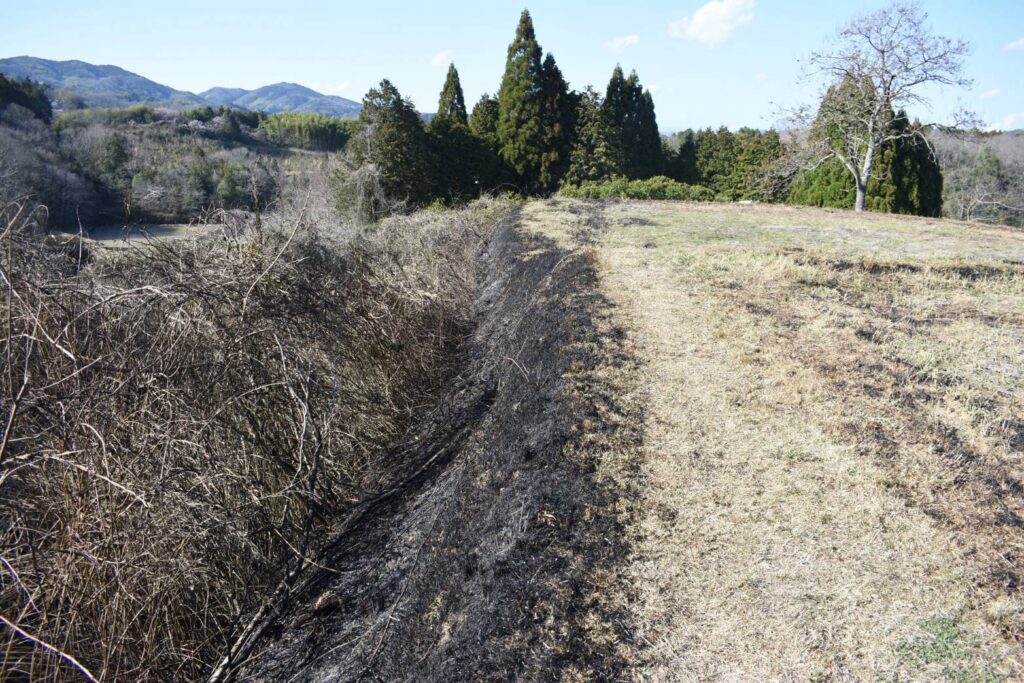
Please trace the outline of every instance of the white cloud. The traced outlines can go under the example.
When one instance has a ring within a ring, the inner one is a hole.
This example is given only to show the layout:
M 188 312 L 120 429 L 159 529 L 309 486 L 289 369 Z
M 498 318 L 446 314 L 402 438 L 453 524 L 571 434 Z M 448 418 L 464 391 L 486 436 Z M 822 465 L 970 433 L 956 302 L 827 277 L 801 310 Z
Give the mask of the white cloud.
M 617 51 L 629 46 L 634 45 L 640 42 L 640 38 L 638 34 L 634 33 L 626 36 L 614 38 L 606 44 L 608 48 Z
M 990 99 L 998 96 L 1001 94 L 1001 90 L 997 88 L 984 92 L 980 95 L 981 99 Z
M 999 121 L 988 127 L 990 131 L 1004 131 L 1013 130 L 1024 127 L 1024 112 L 1017 112 L 1006 115 Z
M 671 36 L 700 43 L 709 48 L 715 48 L 726 42 L 737 28 L 753 22 L 756 0 L 713 0 L 697 9 L 693 15 L 671 23 L 669 29 Z
M 1004 46 L 1004 51 L 1020 50 L 1024 50 L 1024 37 L 1019 39 L 1011 42 Z
M 455 51 L 451 49 L 446 49 L 434 55 L 431 61 L 432 66 L 436 68 L 445 67 L 449 65 L 454 57 Z
M 653 85 L 650 85 L 646 86 L 646 90 L 648 90 L 652 95 L 658 92 L 658 85 L 651 84 Z
M 770 80 L 769 74 L 765 72 L 758 72 L 755 76 L 755 80 L 759 83 L 764 83 Z

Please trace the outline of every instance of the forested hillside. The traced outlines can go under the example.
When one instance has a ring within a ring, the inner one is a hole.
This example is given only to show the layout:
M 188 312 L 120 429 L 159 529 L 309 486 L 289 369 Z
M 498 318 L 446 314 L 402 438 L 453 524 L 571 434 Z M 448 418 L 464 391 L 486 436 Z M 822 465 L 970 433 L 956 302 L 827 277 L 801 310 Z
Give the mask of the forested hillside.
M 91 64 L 77 60 L 57 61 L 24 56 L 0 59 L 0 72 L 10 78 L 23 79 L 27 78 L 45 85 L 52 89 L 52 95 L 64 108 L 93 107 L 124 107 L 139 104 L 149 104 L 180 108 L 205 103 L 201 97 L 165 86 L 115 66 Z

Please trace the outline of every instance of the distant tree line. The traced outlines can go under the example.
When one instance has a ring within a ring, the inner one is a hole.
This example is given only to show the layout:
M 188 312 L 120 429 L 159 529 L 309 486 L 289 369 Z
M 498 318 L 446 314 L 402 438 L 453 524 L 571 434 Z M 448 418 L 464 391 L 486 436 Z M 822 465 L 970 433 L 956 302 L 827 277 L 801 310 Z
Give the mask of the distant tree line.
M 0 110 L 4 109 L 11 104 L 20 106 L 31 111 L 33 115 L 47 123 L 51 121 L 53 112 L 48 94 L 44 86 L 29 79 L 17 80 L 7 78 L 0 74 Z
M 727 201 L 752 200 L 853 208 L 855 196 L 844 168 L 836 159 L 784 172 L 787 148 L 776 130 L 688 130 L 665 137 L 659 134 L 653 98 L 634 71 L 627 76 L 617 65 L 603 93 L 589 87 L 581 92 L 570 90 L 552 54 L 542 53 L 529 12 L 524 10 L 507 53 L 505 71 L 496 96 L 485 94 L 468 113 L 456 66 L 450 65 L 434 119 L 425 126 L 411 102 L 387 79 L 367 94 L 350 154 L 360 189 L 378 195 L 369 212 L 370 219 L 386 209 L 385 196 L 416 207 L 439 199 L 450 203 L 504 188 L 530 195 L 545 195 L 559 190 L 577 196 L 645 195 L 646 187 L 625 182 L 659 178 L 653 194 Z M 892 133 L 874 158 L 866 205 L 872 210 L 938 216 L 942 209 L 942 172 L 925 139 L 902 134 L 910 125 L 904 113 L 889 113 Z M 671 189 L 666 180 L 687 187 Z M 597 188 L 602 182 L 611 183 L 605 191 Z
M 258 122 L 256 134 L 274 144 L 285 146 L 291 146 L 314 151 L 336 152 L 344 149 L 355 128 L 355 122 L 313 113 L 283 112 L 275 114 L 261 116 Z
M 555 192 L 564 185 L 620 177 L 632 180 L 650 178 L 667 172 L 667 159 L 657 125 L 653 99 L 634 72 L 627 77 L 619 66 L 614 70 L 603 97 L 590 87 L 582 93 L 571 90 L 552 54 L 544 54 L 537 40 L 529 11 L 524 11 L 507 54 L 505 71 L 496 96 L 484 94 L 469 113 L 455 65 L 450 65 L 438 105 L 438 113 L 429 124 L 424 124 L 412 104 L 387 79 L 365 96 L 358 131 L 348 148 L 359 187 L 368 192 L 377 192 L 414 206 L 437 200 L 458 201 L 489 191 L 511 190 L 532 196 Z M 374 183 L 366 174 L 372 169 Z
M 970 135 L 955 135 L 940 131 L 934 131 L 929 134 L 929 141 L 937 152 L 943 171 L 943 215 L 957 219 L 1019 226 L 1024 228 L 1024 133 L 1019 131 L 1007 133 L 976 132 Z
M 761 131 L 750 128 L 742 128 L 735 132 L 723 127 L 716 130 L 709 128 L 697 131 L 687 130 L 665 138 L 665 175 L 682 183 L 700 185 L 709 189 L 713 197 L 722 201 L 753 200 L 770 201 L 778 199 L 765 181 L 774 163 L 783 156 L 784 150 L 780 137 L 775 130 Z

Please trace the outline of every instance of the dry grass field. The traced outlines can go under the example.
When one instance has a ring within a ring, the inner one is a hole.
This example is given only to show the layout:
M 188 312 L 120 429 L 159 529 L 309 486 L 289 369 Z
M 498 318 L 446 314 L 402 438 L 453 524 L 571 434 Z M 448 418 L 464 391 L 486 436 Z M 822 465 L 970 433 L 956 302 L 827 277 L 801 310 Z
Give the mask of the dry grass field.
M 778 207 L 634 202 L 604 204 L 554 200 L 524 207 L 522 229 L 556 240 L 562 248 L 593 252 L 602 289 L 639 360 L 628 398 L 644 408 L 640 513 L 631 529 L 635 551 L 622 573 L 632 591 L 640 680 L 804 680 L 980 681 L 1021 679 L 1024 635 L 1024 350 L 1024 232 L 944 221 Z

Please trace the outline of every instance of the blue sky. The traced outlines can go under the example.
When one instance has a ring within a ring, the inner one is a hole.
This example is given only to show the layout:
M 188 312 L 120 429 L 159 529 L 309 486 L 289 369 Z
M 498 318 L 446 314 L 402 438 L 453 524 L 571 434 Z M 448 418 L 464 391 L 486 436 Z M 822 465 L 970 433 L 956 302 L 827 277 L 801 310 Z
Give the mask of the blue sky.
M 117 65 L 167 85 L 197 92 L 216 85 L 251 88 L 281 81 L 299 82 L 321 91 L 358 100 L 366 90 L 387 76 L 424 111 L 434 111 L 449 59 L 457 64 L 470 106 L 484 92 L 498 89 L 505 56 L 524 2 L 496 0 L 379 1 L 375 2 L 183 0 L 172 2 L 6 0 L 0 24 L 0 56 L 28 55 Z M 529 6 L 542 47 L 553 53 L 573 88 L 591 83 L 602 90 L 615 64 L 638 71 L 642 82 L 652 89 L 662 131 L 720 125 L 766 127 L 775 123 L 777 107 L 812 100 L 816 88 L 799 82 L 799 59 L 825 44 L 830 34 L 856 12 L 882 6 L 882 2 L 831 2 L 824 0 L 658 0 L 650 2 L 562 0 Z M 923 0 L 936 33 L 967 39 L 974 47 L 966 65 L 976 84 L 969 92 L 935 94 L 931 111 L 911 112 L 926 120 L 940 120 L 960 105 L 975 111 L 991 126 L 1024 129 L 1024 0 Z

